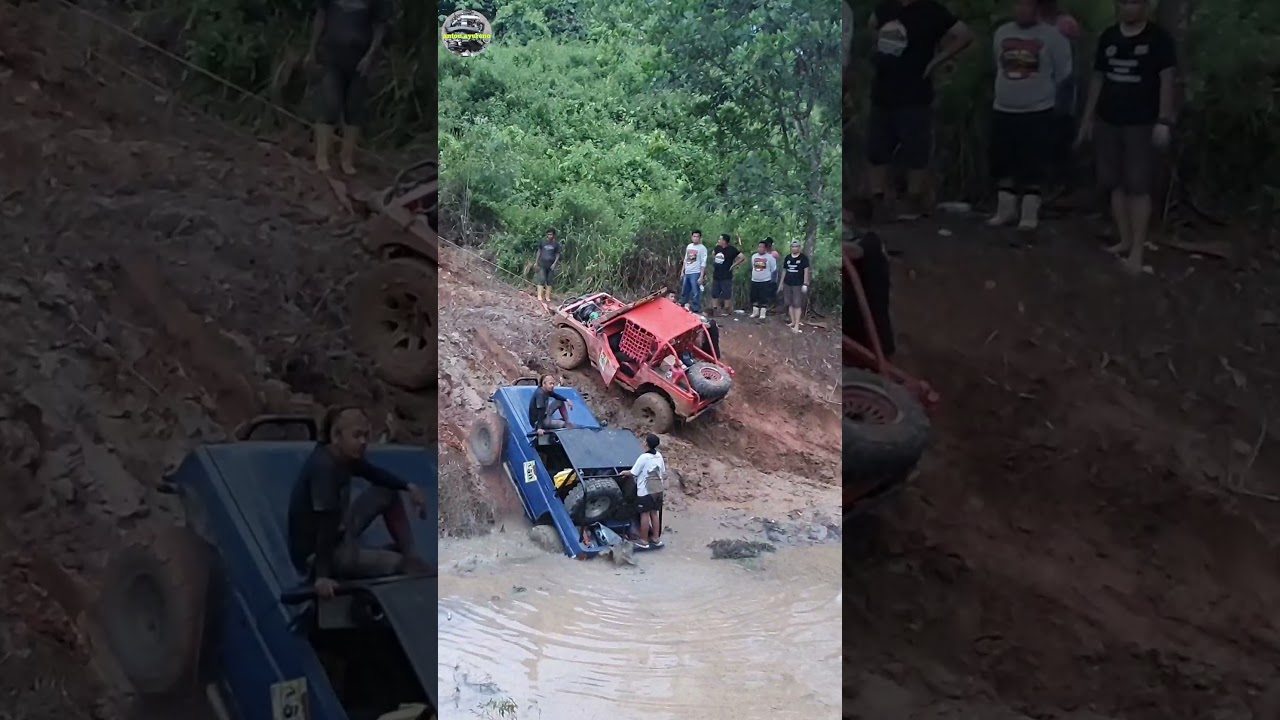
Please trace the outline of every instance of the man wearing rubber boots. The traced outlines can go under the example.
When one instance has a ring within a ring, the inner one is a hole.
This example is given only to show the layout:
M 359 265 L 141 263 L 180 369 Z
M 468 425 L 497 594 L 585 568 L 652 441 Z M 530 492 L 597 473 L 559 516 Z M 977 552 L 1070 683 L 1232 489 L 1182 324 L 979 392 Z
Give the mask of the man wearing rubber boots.
M 539 377 L 539 385 L 530 400 L 528 411 L 528 417 L 530 424 L 538 435 L 544 435 L 546 430 L 555 430 L 573 427 L 568 414 L 573 408 L 572 401 L 556 392 L 555 375 L 547 374 Z M 558 414 L 559 418 L 553 417 Z
M 623 477 L 633 478 L 636 484 L 637 508 L 639 515 L 639 533 L 634 542 L 637 549 L 644 550 L 660 548 L 665 546 L 661 539 L 662 524 L 661 517 L 663 494 L 663 484 L 666 474 L 665 462 L 658 448 L 661 440 L 656 434 L 648 434 L 645 440 L 647 450 L 636 460 L 631 469 L 623 472 Z
M 367 461 L 364 456 L 372 430 L 365 412 L 353 406 L 332 409 L 323 420 L 319 443 L 304 464 L 291 495 L 289 510 L 289 543 L 292 561 L 300 573 L 312 575 L 317 596 L 325 598 L 333 597 L 339 579 L 358 579 L 406 573 L 431 574 L 435 571 L 416 554 L 410 521 L 399 493 L 406 492 L 420 517 L 426 517 L 427 503 L 422 489 Z M 394 542 L 394 549 L 369 548 L 360 544 L 361 536 L 377 517 L 382 517 Z M 351 478 L 362 477 L 374 486 L 351 500 Z
M 321 172 L 328 173 L 330 169 L 330 156 L 338 125 L 342 125 L 342 143 L 340 153 L 340 164 L 344 174 L 355 175 L 355 153 L 368 95 L 367 82 L 377 53 L 383 45 L 391 12 L 390 0 L 316 0 L 316 13 L 314 17 L 307 65 L 318 64 L 322 72 L 320 88 L 321 117 L 315 128 L 316 140 L 316 165 Z

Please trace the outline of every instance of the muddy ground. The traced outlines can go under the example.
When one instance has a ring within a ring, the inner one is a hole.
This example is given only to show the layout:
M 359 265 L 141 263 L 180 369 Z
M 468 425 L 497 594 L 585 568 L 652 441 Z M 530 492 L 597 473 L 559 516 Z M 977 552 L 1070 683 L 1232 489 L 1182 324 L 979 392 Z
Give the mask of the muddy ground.
M 1218 260 L 1164 249 L 1152 257 L 1154 276 L 1127 277 L 1086 226 L 1068 218 L 1047 224 L 1038 247 L 1018 249 L 975 219 L 942 218 L 933 223 L 885 228 L 886 240 L 904 253 L 897 264 L 896 318 L 904 338 L 901 363 L 936 384 L 944 399 L 937 419 L 939 439 L 914 486 L 855 554 L 851 538 L 846 548 L 846 717 L 864 718 L 1123 718 L 1127 720 L 1274 719 L 1254 712 L 1280 661 L 1280 559 L 1275 548 L 1280 526 L 1279 328 L 1276 318 L 1280 261 L 1274 244 L 1263 243 L 1254 261 L 1236 270 Z
M 241 136 L 185 111 L 165 96 L 113 70 L 97 52 L 136 62 L 135 48 L 118 44 L 56 3 L 0 4 L 0 234 L 6 251 L 0 261 L 0 358 L 0 563 L 5 591 L 0 594 L 0 718 L 111 717 L 114 688 L 109 664 L 95 665 L 100 672 L 78 673 L 89 660 L 100 661 L 86 617 L 103 562 L 125 537 L 142 536 L 175 518 L 171 501 L 155 489 L 164 472 L 199 442 L 222 440 L 235 425 L 259 412 L 312 411 L 337 401 L 365 403 L 389 437 L 409 441 L 434 436 L 435 399 L 397 393 L 378 383 L 352 349 L 345 321 L 346 285 L 364 259 L 358 243 L 365 227 L 340 209 L 329 187 L 272 139 Z

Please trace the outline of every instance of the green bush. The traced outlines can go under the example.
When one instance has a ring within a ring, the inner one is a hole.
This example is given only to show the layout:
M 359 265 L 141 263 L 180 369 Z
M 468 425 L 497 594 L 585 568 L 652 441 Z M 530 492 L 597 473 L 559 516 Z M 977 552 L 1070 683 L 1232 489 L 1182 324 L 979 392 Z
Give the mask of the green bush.
M 748 251 L 767 235 L 780 244 L 805 237 L 808 218 L 795 210 L 809 201 L 796 197 L 793 165 L 779 167 L 749 147 L 748 130 L 728 126 L 722 115 L 733 115 L 733 99 L 723 98 L 709 111 L 709 98 L 666 78 L 660 49 L 647 43 L 624 22 L 607 23 L 572 14 L 576 3 L 510 3 L 498 8 L 495 23 L 496 42 L 480 57 L 458 58 L 440 49 L 441 197 L 445 227 L 472 243 L 483 241 L 485 252 L 506 271 L 523 274 L 547 228 L 556 227 L 566 247 L 560 284 L 575 291 L 605 290 L 643 292 L 679 282 L 678 261 L 691 229 L 701 229 L 709 245 L 723 231 L 740 238 Z M 839 180 L 826 182 L 815 251 L 813 301 L 825 310 L 838 311 L 842 291 L 836 226 Z M 834 177 L 839 164 L 838 141 L 832 143 L 822 171 Z M 555 27 L 569 30 L 549 32 L 546 16 L 558 12 Z M 749 279 L 740 271 L 741 296 Z

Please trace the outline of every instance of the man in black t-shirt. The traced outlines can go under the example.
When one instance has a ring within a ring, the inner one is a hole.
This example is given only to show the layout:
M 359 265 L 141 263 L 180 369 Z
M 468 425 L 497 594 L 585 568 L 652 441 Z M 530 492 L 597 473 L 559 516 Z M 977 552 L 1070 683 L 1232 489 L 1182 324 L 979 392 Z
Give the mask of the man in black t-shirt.
M 732 245 L 730 236 L 725 233 L 720 235 L 712 255 L 713 274 L 712 279 L 712 301 L 707 313 L 710 316 L 717 307 L 725 314 L 733 314 L 733 271 L 747 259 L 737 248 Z
M 934 99 L 933 76 L 935 69 L 955 56 L 973 42 L 973 33 L 937 0 L 881 0 L 871 20 L 871 28 L 876 33 L 871 105 L 867 134 L 870 185 L 875 201 L 882 202 L 889 184 L 889 168 L 896 155 L 908 171 L 908 207 L 902 215 L 903 220 L 915 217 L 922 208 L 932 150 L 932 106 Z
M 411 526 L 399 493 L 407 493 L 420 517 L 425 517 L 427 502 L 422 488 L 366 461 L 365 454 L 371 431 L 369 422 L 362 409 L 348 407 L 331 410 L 322 424 L 320 441 L 305 462 L 292 491 L 288 512 L 288 536 L 291 559 L 300 573 L 312 575 L 316 594 L 323 598 L 332 597 L 337 585 L 336 580 L 375 577 L 405 572 L 430 573 L 430 569 L 415 553 Z M 364 547 L 359 538 L 378 517 L 382 517 L 395 544 L 395 550 Z M 362 477 L 374 486 L 351 500 L 352 477 Z
M 1144 271 L 1143 257 L 1152 211 L 1151 193 L 1158 152 L 1168 147 L 1174 122 L 1175 42 L 1169 33 L 1148 20 L 1149 0 L 1122 0 L 1117 5 L 1119 22 L 1105 30 L 1099 37 L 1085 112 L 1077 142 L 1094 141 L 1099 185 L 1111 194 L 1111 208 L 1120 242 L 1109 249 L 1118 254 L 1128 253 L 1125 268 L 1136 275 Z
M 323 173 L 330 171 L 329 159 L 338 124 L 342 124 L 342 144 L 340 152 L 340 166 L 344 173 L 352 176 L 356 171 L 354 161 L 360 126 L 364 122 L 367 97 L 367 81 L 377 54 L 383 44 L 392 10 L 391 0 L 316 0 L 316 11 L 313 21 L 307 65 L 318 63 L 322 71 L 320 91 L 321 116 L 315 128 L 316 140 L 316 166 Z
M 801 332 L 801 322 L 811 278 L 810 260 L 801 250 L 801 241 L 793 240 L 790 244 L 790 254 L 782 258 L 780 265 L 781 282 L 779 288 L 788 311 L 789 319 L 788 326 L 795 332 Z

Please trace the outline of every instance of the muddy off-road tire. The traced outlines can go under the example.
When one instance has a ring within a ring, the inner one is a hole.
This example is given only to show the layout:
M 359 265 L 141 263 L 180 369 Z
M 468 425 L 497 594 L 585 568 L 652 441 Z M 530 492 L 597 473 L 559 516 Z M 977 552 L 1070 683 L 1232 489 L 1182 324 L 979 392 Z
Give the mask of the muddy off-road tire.
M 610 478 L 588 478 L 573 487 L 565 498 L 565 506 L 571 518 L 577 525 L 587 525 L 608 520 L 624 501 L 623 493 L 617 482 Z
M 140 695 L 155 698 L 173 697 L 187 692 L 197 680 L 203 640 L 207 624 L 206 612 L 212 575 L 213 551 L 207 544 L 187 528 L 175 527 L 161 532 L 151 543 L 128 546 L 107 567 L 97 612 L 106 641 L 125 676 Z
M 632 408 L 637 420 L 638 429 L 653 433 L 662 434 L 669 432 L 674 427 L 675 417 L 674 409 L 670 403 L 660 392 L 648 392 L 639 396 L 635 401 Z
M 931 439 L 931 425 L 925 410 L 905 388 L 877 374 L 847 367 L 842 373 L 842 465 L 846 497 L 856 498 L 870 494 L 883 494 L 885 482 L 896 483 L 905 479 L 918 463 Z
M 408 258 L 394 258 L 380 263 L 357 279 L 352 292 L 352 331 L 359 350 L 372 359 L 380 376 L 393 385 L 416 392 L 438 385 L 438 343 L 437 271 L 429 262 Z
M 725 398 L 732 388 L 733 381 L 728 372 L 715 364 L 703 362 L 696 362 L 686 370 L 686 375 L 693 390 L 706 402 L 712 402 Z
M 552 332 L 549 342 L 549 351 L 556 365 L 562 369 L 572 370 L 581 366 L 587 360 L 587 347 L 585 341 L 577 331 L 568 327 L 559 327 Z
M 558 532 L 554 526 L 546 524 L 539 524 L 531 527 L 529 533 L 529 537 L 533 544 L 551 553 L 564 553 L 564 548 L 563 543 Z
M 501 460 L 506 436 L 506 426 L 505 421 L 497 412 L 489 411 L 479 417 L 473 425 L 469 434 L 469 446 L 473 456 L 482 467 L 491 467 L 495 465 Z

